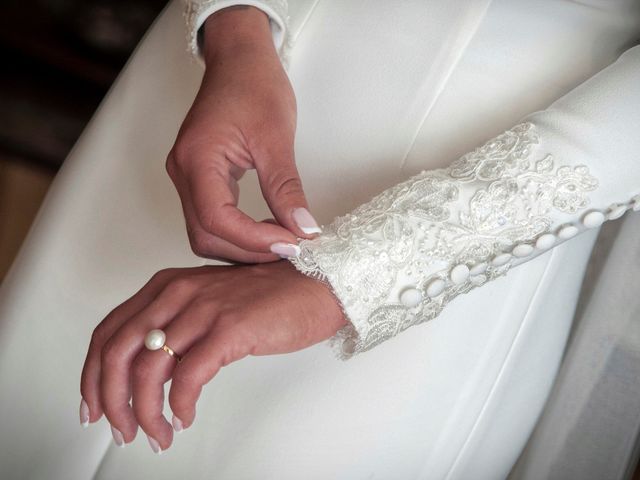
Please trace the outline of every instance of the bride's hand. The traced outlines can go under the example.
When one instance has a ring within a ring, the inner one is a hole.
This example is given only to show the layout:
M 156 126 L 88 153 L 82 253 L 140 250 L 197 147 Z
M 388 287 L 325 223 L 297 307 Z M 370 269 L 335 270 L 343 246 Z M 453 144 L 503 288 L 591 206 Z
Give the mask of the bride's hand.
M 250 263 L 268 262 L 281 259 L 278 254 L 290 255 L 295 252 L 296 237 L 310 238 L 320 230 L 310 214 L 294 159 L 294 138 L 296 126 L 296 103 L 294 93 L 274 47 L 267 15 L 253 7 L 229 7 L 215 13 L 205 21 L 204 50 L 206 69 L 199 92 L 182 125 L 174 146 L 167 158 L 167 170 L 180 196 L 192 249 L 199 256 Z M 277 222 L 265 221 L 257 222 L 237 208 L 239 194 L 237 182 L 247 169 L 256 168 L 262 192 Z
M 174 425 L 177 429 L 190 427 L 195 417 L 195 405 L 203 386 L 211 380 L 221 368 L 248 355 L 264 355 L 291 352 L 308 347 L 332 336 L 346 321 L 336 299 L 324 283 L 300 274 L 287 260 L 272 263 L 242 266 L 212 266 L 164 270 L 158 273 L 136 294 L 109 314 L 94 331 L 82 374 L 81 392 L 89 411 L 89 422 L 96 422 L 104 412 L 112 427 L 116 443 L 133 441 L 139 424 L 148 435 L 153 448 L 167 449 L 172 444 L 173 432 L 172 426 L 163 415 L 164 383 L 172 379 L 168 401 L 174 414 Z M 162 349 L 153 351 L 144 348 L 145 337 L 151 329 L 162 329 L 166 334 L 166 344 L 183 358 L 180 363 Z

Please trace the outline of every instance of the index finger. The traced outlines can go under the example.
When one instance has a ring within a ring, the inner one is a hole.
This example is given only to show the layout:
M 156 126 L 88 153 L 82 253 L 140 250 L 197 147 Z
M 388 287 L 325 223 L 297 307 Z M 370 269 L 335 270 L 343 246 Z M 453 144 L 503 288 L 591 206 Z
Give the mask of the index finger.
M 281 226 L 265 222 L 257 222 L 240 210 L 237 206 L 237 200 L 231 190 L 231 183 L 235 181 L 229 173 L 222 172 L 216 167 L 212 165 L 200 171 L 200 175 L 189 179 L 189 188 L 200 225 L 206 231 L 232 243 L 245 250 L 256 252 L 270 253 L 272 244 L 280 242 L 297 245 L 297 238 L 293 233 Z

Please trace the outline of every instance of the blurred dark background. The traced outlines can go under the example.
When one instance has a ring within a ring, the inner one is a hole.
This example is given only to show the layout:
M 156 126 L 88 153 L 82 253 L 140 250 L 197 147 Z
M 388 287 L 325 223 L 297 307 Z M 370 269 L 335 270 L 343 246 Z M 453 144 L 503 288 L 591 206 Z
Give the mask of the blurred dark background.
M 167 2 L 162 0 L 3 0 L 0 4 L 0 57 L 2 61 L 2 73 L 0 77 L 0 280 L 4 276 L 34 216 L 51 181 L 94 111 L 144 33 Z

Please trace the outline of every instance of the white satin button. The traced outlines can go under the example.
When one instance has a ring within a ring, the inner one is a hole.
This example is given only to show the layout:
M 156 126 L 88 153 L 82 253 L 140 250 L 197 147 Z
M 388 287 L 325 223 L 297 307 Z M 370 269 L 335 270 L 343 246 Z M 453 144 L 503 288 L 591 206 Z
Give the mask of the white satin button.
M 610 206 L 607 213 L 607 218 L 610 220 L 614 220 L 621 217 L 626 211 L 627 207 L 625 205 L 619 204 L 615 204 L 611 206 Z
M 539 249 L 543 250 L 547 249 L 551 247 L 555 244 L 556 240 L 556 236 L 550 233 L 547 233 L 542 235 L 537 239 L 536 243 L 536 247 Z
M 429 297 L 435 297 L 442 293 L 445 287 L 445 282 L 441 279 L 434 279 L 434 280 L 430 282 L 427 288 L 426 292 Z
M 422 295 L 421 291 L 414 287 L 410 287 L 405 289 L 401 292 L 399 297 L 401 303 L 410 308 L 414 307 L 418 305 L 422 299 Z
M 512 251 L 513 255 L 520 258 L 528 256 L 533 252 L 534 248 L 534 247 L 528 244 L 519 244 L 514 247 Z
M 450 278 L 452 282 L 456 284 L 460 284 L 464 282 L 468 279 L 470 272 L 469 268 L 464 264 L 459 264 L 452 269 L 450 273 Z
M 594 228 L 599 226 L 605 221 L 605 217 L 603 213 L 599 211 L 591 211 L 586 214 L 583 218 L 582 222 L 585 227 L 590 228 Z
M 478 275 L 485 272 L 488 266 L 486 262 L 482 262 L 475 265 L 470 269 L 470 273 L 472 276 L 477 275 Z
M 567 225 L 566 227 L 562 227 L 558 232 L 558 237 L 563 238 L 561 239 L 565 240 L 568 238 L 574 237 L 578 232 L 578 228 L 574 225 Z
M 498 255 L 497 255 L 492 259 L 491 264 L 495 266 L 501 266 L 505 264 L 511 259 L 512 255 L 508 253 L 502 253 Z
M 576 226 L 572 225 L 568 225 L 563 227 L 558 231 L 558 237 L 562 239 L 567 239 L 571 238 L 577 234 L 579 230 Z

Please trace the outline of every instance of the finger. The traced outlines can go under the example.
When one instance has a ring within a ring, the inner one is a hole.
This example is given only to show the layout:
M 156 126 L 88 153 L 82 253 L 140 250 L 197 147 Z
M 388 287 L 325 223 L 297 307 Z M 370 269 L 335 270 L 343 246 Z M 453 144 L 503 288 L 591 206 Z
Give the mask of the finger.
M 148 332 L 153 329 L 161 329 L 191 301 L 193 297 L 197 280 L 196 276 L 182 276 L 169 282 L 156 299 L 140 312 L 119 327 L 103 347 L 101 355 L 101 363 L 100 388 L 101 402 L 105 415 L 113 427 L 117 429 L 123 436 L 125 443 L 132 441 L 135 436 L 138 424 L 129 401 L 131 397 L 131 365 L 133 360 L 144 347 L 144 341 Z
M 252 343 L 249 336 L 241 333 L 239 328 L 217 326 L 223 324 L 219 317 L 216 321 L 216 325 L 207 335 L 190 349 L 173 371 L 169 398 L 169 402 L 174 415 L 187 428 L 193 423 L 196 411 L 196 403 L 204 386 L 215 376 L 222 367 L 247 356 L 250 352 Z
M 197 255 L 229 263 L 245 263 L 249 264 L 258 263 L 265 263 L 280 260 L 281 257 L 275 253 L 263 253 L 247 251 L 221 238 L 208 233 L 197 226 L 198 230 L 190 232 L 192 248 Z
M 249 251 L 239 247 L 230 242 L 208 232 L 202 227 L 191 202 L 191 196 L 187 182 L 180 177 L 176 177 L 174 181 L 178 183 L 181 189 L 188 194 L 180 197 L 187 226 L 187 230 L 191 246 L 194 253 L 199 256 L 213 259 L 229 263 L 265 263 L 280 260 L 280 255 L 273 253 L 264 253 Z M 237 182 L 233 182 L 232 194 L 235 199 L 238 194 L 237 187 Z
M 310 238 L 321 232 L 318 224 L 309 211 L 301 180 L 294 159 L 293 145 L 281 149 L 267 148 L 259 149 L 255 155 L 256 168 L 262 193 L 273 214 L 281 225 L 300 237 Z
M 193 205 L 198 217 L 200 224 L 206 232 L 217 236 L 245 250 L 256 252 L 269 253 L 271 244 L 282 243 L 297 244 L 297 239 L 294 234 L 282 226 L 261 222 L 257 222 L 237 208 L 237 200 L 233 195 L 229 187 L 230 173 L 220 173 L 216 167 L 212 167 L 203 168 L 200 175 L 190 179 L 189 186 L 192 195 Z
M 93 333 L 81 375 L 81 394 L 89 409 L 89 415 L 88 422 L 93 423 L 102 416 L 103 412 L 100 396 L 101 353 L 104 345 L 118 328 L 131 317 L 137 314 L 150 303 L 174 276 L 178 274 L 179 269 L 167 269 L 157 273 L 133 296 L 110 312 L 107 316 L 97 327 Z
M 135 416 L 139 424 L 148 436 L 155 440 L 162 450 L 166 450 L 171 445 L 173 437 L 173 429 L 163 415 L 164 397 L 164 385 L 171 377 L 173 371 L 177 364 L 177 360 L 163 350 L 150 351 L 145 349 L 139 353 L 132 365 L 132 403 Z M 195 301 L 165 327 L 166 343 L 176 354 L 182 356 L 200 339 L 205 336 L 215 316 L 215 305 L 199 303 Z M 178 423 L 176 429 L 181 430 Z

